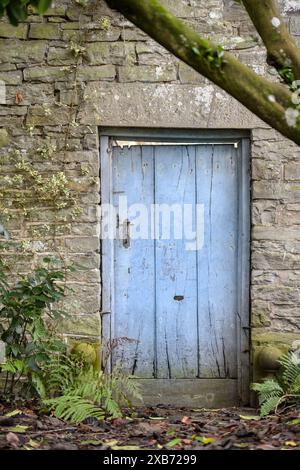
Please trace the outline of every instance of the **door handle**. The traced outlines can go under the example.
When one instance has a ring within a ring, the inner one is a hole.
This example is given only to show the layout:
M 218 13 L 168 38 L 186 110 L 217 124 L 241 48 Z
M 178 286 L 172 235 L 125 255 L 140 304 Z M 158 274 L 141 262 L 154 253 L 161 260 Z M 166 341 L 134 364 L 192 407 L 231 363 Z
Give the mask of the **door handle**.
M 129 248 L 130 246 L 130 241 L 131 243 L 130 236 L 130 222 L 127 218 L 123 223 L 123 244 L 124 248 Z

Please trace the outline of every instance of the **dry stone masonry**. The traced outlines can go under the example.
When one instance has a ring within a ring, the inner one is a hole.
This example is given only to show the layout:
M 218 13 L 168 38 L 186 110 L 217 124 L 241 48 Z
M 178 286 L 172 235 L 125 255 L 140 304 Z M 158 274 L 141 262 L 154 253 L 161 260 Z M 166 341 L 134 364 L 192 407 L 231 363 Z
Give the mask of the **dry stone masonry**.
M 64 306 L 73 316 L 60 326 L 66 337 L 97 341 L 100 336 L 99 209 L 99 173 L 98 130 L 102 126 L 233 129 L 250 129 L 252 142 L 252 192 L 251 297 L 252 341 L 256 350 L 269 343 L 285 348 L 300 339 L 300 149 L 271 129 L 234 100 L 171 55 L 117 13 L 110 10 L 103 0 L 57 0 L 43 18 L 32 12 L 27 21 L 14 28 L 4 18 L 0 22 L 0 80 L 5 84 L 6 104 L 0 104 L 0 147 L 1 167 L 0 184 L 2 220 L 16 245 L 3 249 L 1 255 L 17 273 L 24 273 L 46 255 L 59 255 L 80 264 L 80 268 L 68 278 L 68 283 L 73 289 Z M 276 79 L 276 71 L 267 65 L 265 51 L 245 11 L 235 1 L 227 0 L 161 0 L 165 5 L 205 36 L 212 37 L 258 73 Z M 24 182 L 9 188 L 7 179 L 13 176 L 15 168 L 9 155 L 25 161 L 43 177 L 64 174 L 76 205 L 54 208 L 48 202 L 35 197 L 28 209 L 20 202 L 28 190 Z M 300 2 L 291 0 L 282 0 L 283 11 L 291 32 L 300 46 Z

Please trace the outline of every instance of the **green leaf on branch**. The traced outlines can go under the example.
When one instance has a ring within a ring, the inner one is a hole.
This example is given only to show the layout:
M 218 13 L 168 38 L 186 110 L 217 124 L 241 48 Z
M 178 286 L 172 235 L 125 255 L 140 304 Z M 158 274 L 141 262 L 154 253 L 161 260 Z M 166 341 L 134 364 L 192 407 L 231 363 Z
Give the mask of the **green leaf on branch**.
M 43 14 L 50 8 L 52 1 L 53 0 L 39 0 L 38 3 L 37 10 L 39 14 Z

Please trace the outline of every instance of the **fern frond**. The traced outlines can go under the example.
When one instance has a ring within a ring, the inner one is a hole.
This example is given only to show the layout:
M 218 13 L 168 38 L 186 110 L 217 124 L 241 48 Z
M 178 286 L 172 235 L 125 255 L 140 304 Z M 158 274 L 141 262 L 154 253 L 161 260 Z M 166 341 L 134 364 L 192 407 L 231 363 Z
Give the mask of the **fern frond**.
M 258 392 L 259 396 L 259 403 L 261 407 L 261 415 L 264 416 L 274 411 L 281 405 L 288 402 L 294 406 L 300 406 L 300 359 L 295 353 L 290 353 L 282 356 L 279 361 L 282 367 L 282 375 L 279 383 L 277 380 L 267 380 L 262 383 L 256 383 L 252 385 L 252 389 Z
M 45 367 L 48 377 L 48 389 L 52 398 L 43 401 L 44 405 L 48 406 L 58 418 L 67 420 L 73 422 L 80 422 L 91 416 L 101 420 L 105 416 L 118 417 L 122 416 L 121 406 L 124 404 L 131 406 L 130 398 L 142 400 L 139 387 L 138 381 L 134 378 L 123 373 L 120 368 L 115 368 L 110 374 L 106 374 L 102 371 L 96 370 L 93 366 L 87 367 L 64 355 L 59 355 Z
M 283 366 L 283 371 L 282 378 L 287 389 L 294 386 L 293 385 L 298 379 L 299 381 L 300 373 L 300 359 L 293 353 L 288 353 L 290 354 L 283 355 L 281 359 L 279 361 L 282 366 Z
M 298 374 L 292 384 L 290 388 L 290 390 L 291 394 L 298 394 L 300 400 L 300 374 Z
M 123 416 L 122 415 L 122 412 L 117 402 L 110 397 L 107 397 L 104 401 L 104 408 L 108 414 L 114 418 Z
M 279 384 L 279 383 L 272 379 L 273 380 L 267 380 L 262 383 L 255 383 L 251 386 L 253 390 L 258 392 L 259 394 L 259 403 L 260 405 L 266 401 L 272 398 L 279 398 L 284 394 L 284 390 L 282 388 Z
M 269 414 L 275 410 L 280 399 L 280 397 L 273 396 L 264 401 L 261 406 L 260 413 L 261 416 L 265 416 Z
M 56 417 L 70 422 L 73 424 L 77 424 L 83 421 L 88 418 L 93 417 L 99 420 L 104 420 L 105 414 L 102 408 L 94 404 L 80 396 L 72 395 L 66 395 L 42 401 L 43 403 L 53 411 Z

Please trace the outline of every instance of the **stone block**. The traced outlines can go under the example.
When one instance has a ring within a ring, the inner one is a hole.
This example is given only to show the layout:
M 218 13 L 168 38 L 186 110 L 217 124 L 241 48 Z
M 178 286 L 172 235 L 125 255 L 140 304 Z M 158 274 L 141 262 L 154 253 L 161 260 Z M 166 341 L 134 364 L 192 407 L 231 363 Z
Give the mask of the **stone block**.
M 283 270 L 289 270 L 291 271 L 300 269 L 300 243 L 296 240 L 281 241 L 271 240 L 252 241 L 252 257 L 251 261 L 252 265 L 252 269 L 261 270 L 274 270 L 278 271 Z
M 80 81 L 89 81 L 106 80 L 110 81 L 115 79 L 116 75 L 116 70 L 115 66 L 111 65 L 101 65 L 99 66 L 79 66 L 77 72 L 77 79 Z
M 292 16 L 290 20 L 290 30 L 291 34 L 298 36 L 300 36 L 300 16 Z
M 121 33 L 121 29 L 117 27 L 114 27 L 110 26 L 108 30 L 93 28 L 95 29 L 89 29 L 84 31 L 84 40 L 87 42 L 97 42 L 97 41 L 101 42 L 110 41 L 108 42 L 118 41 L 120 38 Z
M 70 74 L 73 70 L 68 67 L 60 67 L 56 66 L 54 67 L 40 66 L 38 67 L 32 67 L 24 69 L 24 80 L 27 81 L 48 82 L 63 81 L 70 81 Z
M 287 227 L 275 225 L 273 226 L 254 226 L 252 230 L 252 240 L 270 240 L 279 241 L 296 240 L 300 240 L 300 232 L 299 227 Z
M 42 15 L 46 17 L 53 16 L 65 16 L 66 12 L 66 6 L 64 5 L 56 5 L 53 7 L 48 9 L 48 10 Z
M 149 36 L 138 28 L 136 27 L 133 27 L 129 28 L 123 28 L 121 32 L 121 39 L 125 41 L 147 41 L 149 38 Z
M 100 247 L 99 238 L 94 236 L 95 237 L 78 237 L 66 238 L 65 241 L 66 250 L 78 253 L 84 253 L 98 251 Z
M 271 225 L 275 225 L 277 218 L 277 212 L 276 214 L 277 205 L 276 201 L 262 200 L 252 201 L 252 223 L 255 225 L 264 225 L 262 226 Z
M 139 65 L 169 65 L 174 64 L 178 62 L 178 60 L 164 49 L 164 48 L 153 41 L 149 42 L 138 42 L 136 45 L 136 53 Z
M 101 326 L 100 313 L 95 314 L 79 315 L 73 315 L 70 317 L 61 321 L 58 326 L 58 331 L 62 333 L 70 334 L 74 335 L 93 336 L 101 336 Z
M 251 305 L 251 325 L 253 328 L 262 327 L 266 327 L 271 325 L 271 321 L 270 316 L 271 311 L 270 304 L 267 302 L 261 300 L 253 299 Z
M 55 157 L 56 161 L 59 161 L 67 163 L 84 163 L 88 162 L 97 164 L 98 166 L 98 157 L 99 159 L 97 152 L 89 151 L 85 151 L 81 150 L 83 151 L 66 151 L 58 153 L 57 153 Z
M 298 202 L 300 199 L 300 184 L 294 183 L 286 183 L 275 181 L 262 180 L 260 181 L 254 181 L 253 186 L 253 199 L 273 199 L 275 200 L 280 199 L 286 202 Z
M 300 341 L 300 333 L 287 333 L 279 331 L 272 331 L 272 329 L 266 331 L 263 327 L 262 329 L 255 329 L 252 334 L 252 342 L 258 346 L 273 345 L 279 346 L 287 349 L 291 347 L 295 341 Z
M 25 24 L 21 23 L 16 27 L 11 25 L 11 24 L 2 22 L 4 23 L 0 23 L 0 38 L 24 39 L 26 39 L 27 35 L 28 28 L 28 24 Z
M 9 142 L 8 135 L 6 129 L 0 128 L 0 148 L 7 146 Z
M 60 39 L 62 34 L 61 29 L 59 24 L 41 23 L 42 24 L 37 23 L 36 24 L 32 24 L 30 25 L 29 36 L 30 39 L 45 39 L 56 40 Z
M 5 63 L 0 63 L 0 72 L 14 71 L 16 70 L 16 66 L 15 64 Z
M 17 71 L 3 72 L 0 71 L 0 80 L 4 82 L 7 85 L 17 85 L 22 83 L 22 77 L 23 79 L 22 73 L 21 71 Z
M 86 61 L 91 65 L 100 65 L 105 64 L 122 65 L 126 63 L 131 63 L 135 61 L 135 50 L 134 45 L 130 43 L 118 42 L 114 43 L 106 42 L 94 42 L 86 45 L 86 50 L 84 56 Z
M 201 86 L 165 83 L 118 83 L 94 83 L 87 84 L 84 94 L 84 100 L 79 113 L 79 119 L 82 124 L 107 126 L 144 127 L 164 127 L 209 128 L 223 128 L 236 129 L 243 128 L 248 129 L 256 125 L 259 120 L 234 100 L 220 93 L 213 85 Z
M 289 285 L 282 285 L 278 283 L 271 283 L 273 284 L 259 285 L 252 286 L 251 297 L 253 301 L 257 301 L 268 302 L 270 306 L 271 304 L 284 305 L 288 305 L 297 306 L 299 301 L 299 294 L 297 285 L 293 286 Z
M 208 82 L 207 80 L 192 68 L 181 61 L 179 64 L 179 78 L 181 83 L 186 84 L 192 83 L 194 84 L 198 84 Z
M 19 102 L 19 106 L 26 106 L 31 105 L 38 104 L 42 105 L 46 103 L 49 105 L 53 105 L 55 102 L 54 90 L 52 85 L 47 83 L 38 83 L 32 84 L 23 82 L 21 86 L 7 86 L 6 91 L 6 100 L 7 104 L 12 105 L 16 104 L 16 94 L 20 93 L 23 101 Z M 1 72 L 0 75 L 1 78 Z
M 77 60 L 70 48 L 66 47 L 65 48 L 54 46 L 56 47 L 49 47 L 49 49 L 47 57 L 47 63 L 51 65 L 65 65 L 76 64 Z
M 66 296 L 59 306 L 60 307 L 72 315 L 78 315 L 85 314 L 90 315 L 99 313 L 100 309 L 100 286 L 97 284 L 92 284 L 86 285 L 81 282 L 74 282 L 66 284 L 71 290 L 67 291 Z
M 69 114 L 69 110 L 65 108 L 60 108 L 56 106 L 50 106 L 32 105 L 29 109 L 26 121 L 27 126 L 36 126 L 55 125 L 68 124 L 70 120 Z
M 283 177 L 283 165 L 278 160 L 272 161 L 274 160 L 268 160 L 253 158 L 252 161 L 252 180 L 281 180 Z
M 82 274 L 82 278 L 84 280 L 85 272 L 89 270 L 99 270 L 100 266 L 100 254 L 95 252 L 90 252 L 88 253 L 66 253 L 66 259 L 68 263 L 74 264 L 77 272 Z M 76 220 L 76 224 L 78 224 L 78 220 Z
M 167 82 L 176 81 L 177 77 L 177 72 L 174 66 L 171 65 L 167 66 L 144 66 L 126 65 L 128 66 L 118 67 L 118 76 L 119 82 Z
M 284 174 L 285 180 L 292 181 L 300 181 L 300 164 L 298 163 L 289 163 L 284 166 Z
M 0 56 L 2 62 L 34 64 L 43 62 L 45 56 L 46 48 L 46 41 L 25 41 L 9 39 L 5 39 L 0 41 Z

